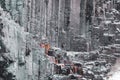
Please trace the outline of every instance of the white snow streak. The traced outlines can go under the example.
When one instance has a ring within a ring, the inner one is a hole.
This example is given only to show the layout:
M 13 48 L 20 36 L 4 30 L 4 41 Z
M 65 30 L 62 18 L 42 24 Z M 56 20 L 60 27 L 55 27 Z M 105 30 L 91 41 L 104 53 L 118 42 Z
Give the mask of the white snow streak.
M 107 75 L 109 75 L 109 79 L 107 80 L 120 80 L 120 60 L 119 58 L 114 66 L 113 65 L 111 72 Z

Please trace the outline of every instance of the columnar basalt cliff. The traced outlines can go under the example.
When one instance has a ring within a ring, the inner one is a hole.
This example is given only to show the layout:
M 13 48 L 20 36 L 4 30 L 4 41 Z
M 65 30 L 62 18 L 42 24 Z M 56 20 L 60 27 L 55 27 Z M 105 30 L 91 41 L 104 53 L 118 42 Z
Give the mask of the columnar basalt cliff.
M 120 27 L 119 29 L 120 23 L 120 0 L 0 0 L 0 58 L 0 80 L 70 80 L 74 79 L 77 80 L 89 80 L 87 79 L 96 80 L 107 80 L 107 73 L 109 73 L 112 66 L 115 63 L 116 59 L 120 57 Z

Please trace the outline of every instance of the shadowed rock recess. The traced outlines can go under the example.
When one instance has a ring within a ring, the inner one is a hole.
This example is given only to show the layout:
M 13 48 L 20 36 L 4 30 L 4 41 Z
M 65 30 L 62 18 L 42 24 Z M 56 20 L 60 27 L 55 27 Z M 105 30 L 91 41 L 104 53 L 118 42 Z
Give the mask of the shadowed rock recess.
M 119 61 L 120 63 L 120 0 L 0 0 L 0 80 L 120 80 L 120 66 Z

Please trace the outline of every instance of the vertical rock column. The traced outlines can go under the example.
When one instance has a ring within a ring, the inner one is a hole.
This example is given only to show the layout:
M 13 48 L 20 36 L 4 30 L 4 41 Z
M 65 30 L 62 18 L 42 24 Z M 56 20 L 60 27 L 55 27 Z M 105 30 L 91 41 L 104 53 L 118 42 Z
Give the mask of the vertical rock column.
M 61 44 L 62 39 L 65 39 L 61 36 L 63 36 L 62 33 L 62 29 L 63 31 L 65 26 L 64 25 L 64 20 L 65 22 L 64 18 L 65 4 L 65 0 L 59 0 L 59 10 L 58 15 L 59 13 L 58 20 L 58 46 L 62 45 Z
M 64 30 L 66 33 L 66 34 L 65 38 L 62 39 L 65 39 L 65 44 L 66 44 L 65 48 L 66 50 L 70 50 L 70 45 L 71 47 L 70 42 L 70 36 L 71 38 L 70 29 L 70 20 L 71 6 L 71 0 L 66 0 L 65 2 L 65 6 L 64 17 L 64 21 L 65 19 L 64 24 Z M 61 44 L 62 46 L 64 42 L 61 42 Z M 63 33 L 63 29 L 61 34 L 64 35 Z
M 86 14 L 85 16 L 86 4 L 86 0 L 81 0 L 80 5 L 80 35 L 84 35 L 85 37 L 85 30 L 86 24 L 85 26 L 86 22 L 85 24 L 85 18 Z

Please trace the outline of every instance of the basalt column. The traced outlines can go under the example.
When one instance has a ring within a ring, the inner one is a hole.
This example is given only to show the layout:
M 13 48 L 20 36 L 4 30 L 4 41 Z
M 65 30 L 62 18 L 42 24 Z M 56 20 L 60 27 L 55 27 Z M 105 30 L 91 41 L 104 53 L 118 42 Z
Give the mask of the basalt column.
M 78 34 L 86 36 L 85 35 L 85 26 L 86 28 L 85 23 L 86 25 L 85 21 L 85 18 L 86 14 L 85 16 L 86 4 L 86 0 L 81 0 L 80 3 L 80 33 Z

